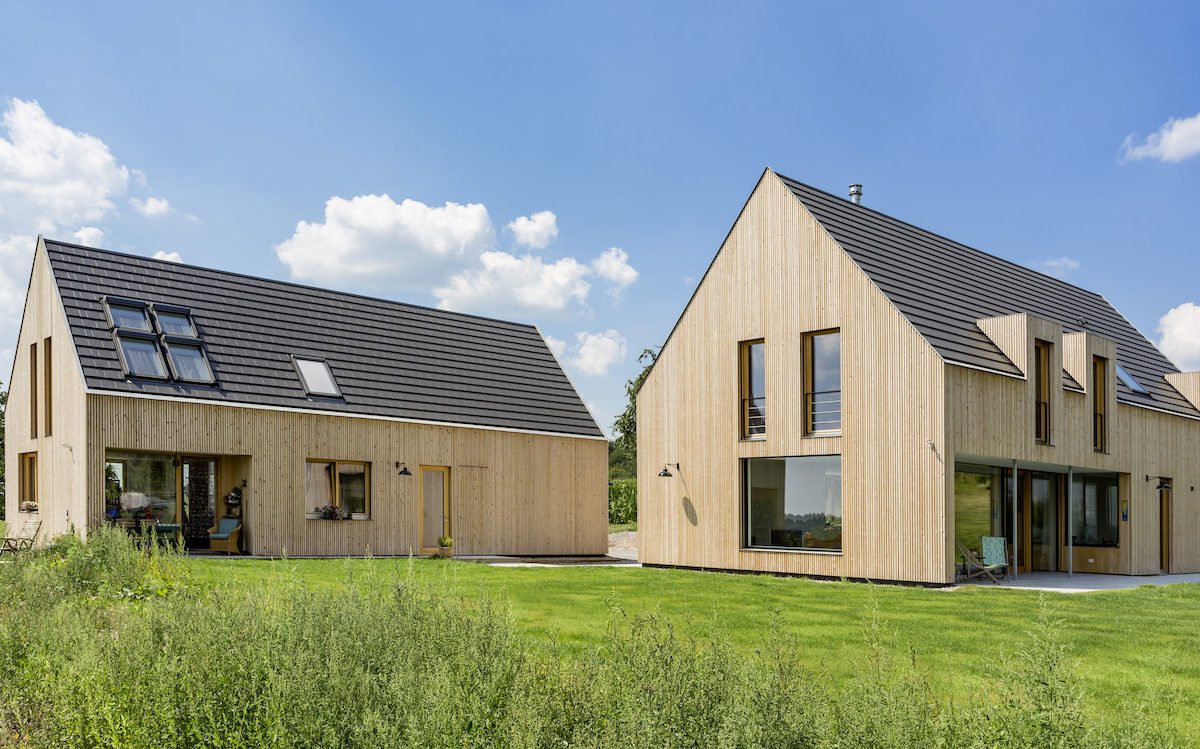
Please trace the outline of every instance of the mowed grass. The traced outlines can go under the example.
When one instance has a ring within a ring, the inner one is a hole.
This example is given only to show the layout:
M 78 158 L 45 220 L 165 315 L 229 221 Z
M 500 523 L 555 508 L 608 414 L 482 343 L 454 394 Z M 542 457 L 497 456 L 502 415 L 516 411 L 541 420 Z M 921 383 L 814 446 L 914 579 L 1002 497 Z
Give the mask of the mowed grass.
M 1065 621 L 1065 637 L 1078 664 L 1091 707 L 1115 721 L 1129 700 L 1152 705 L 1161 720 L 1171 722 L 1178 734 L 1200 744 L 1200 585 L 1145 586 L 1129 590 L 1083 594 L 1042 594 L 1026 591 L 977 587 L 949 590 L 818 581 L 795 578 L 626 567 L 494 567 L 458 561 L 377 559 L 315 560 L 195 559 L 188 561 L 197 577 L 213 585 L 251 588 L 298 576 L 313 590 L 343 588 L 369 573 L 402 580 L 410 575 L 441 588 L 471 597 L 507 600 L 519 629 L 534 643 L 556 644 L 567 654 L 600 645 L 614 617 L 649 612 L 662 614 L 684 635 L 702 642 L 720 639 L 747 651 L 763 649 L 771 632 L 782 632 L 796 643 L 803 665 L 830 679 L 842 680 L 861 667 L 867 654 L 862 625 L 876 606 L 900 653 L 911 653 L 935 690 L 947 695 L 968 695 L 994 691 L 999 663 L 1026 642 L 1043 598 L 1055 617 Z

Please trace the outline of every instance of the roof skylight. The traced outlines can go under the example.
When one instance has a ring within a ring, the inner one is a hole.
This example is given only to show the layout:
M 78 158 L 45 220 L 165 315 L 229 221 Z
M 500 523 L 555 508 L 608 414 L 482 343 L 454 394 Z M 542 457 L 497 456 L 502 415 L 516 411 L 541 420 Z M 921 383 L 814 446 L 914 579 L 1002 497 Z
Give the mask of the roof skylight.
M 110 297 L 104 299 L 104 308 L 118 351 L 118 355 L 126 377 L 166 380 L 173 379 L 181 383 L 211 384 L 215 382 L 213 371 L 188 308 L 165 305 L 148 305 L 138 300 Z
M 340 391 L 326 362 L 323 360 L 292 357 L 302 384 L 309 395 L 333 397 L 341 397 Z
M 1125 385 L 1135 392 L 1141 394 L 1148 394 L 1148 391 L 1131 375 L 1118 363 L 1116 370 L 1118 377 Z

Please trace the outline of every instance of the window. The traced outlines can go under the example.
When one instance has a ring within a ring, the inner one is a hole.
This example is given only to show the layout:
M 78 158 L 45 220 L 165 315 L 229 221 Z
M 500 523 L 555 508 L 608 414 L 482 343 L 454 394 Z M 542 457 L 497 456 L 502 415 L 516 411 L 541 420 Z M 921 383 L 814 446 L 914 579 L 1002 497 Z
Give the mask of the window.
M 213 376 L 202 346 L 199 342 L 189 341 L 180 341 L 169 337 L 166 342 L 166 346 L 171 367 L 175 379 L 186 382 L 209 384 L 213 382 Z
M 841 430 L 840 331 L 835 330 L 807 335 L 805 380 L 807 432 L 811 433 L 836 432 Z
M 308 460 L 305 466 L 305 506 L 307 511 L 316 511 L 331 506 L 339 508 L 346 514 L 364 516 L 370 513 L 370 464 L 365 462 Z
M 1050 378 L 1051 344 L 1042 340 L 1035 340 L 1035 376 L 1034 380 L 1035 394 L 1035 438 L 1037 442 L 1047 445 L 1050 441 Z
M 155 304 L 153 310 L 158 330 L 161 334 L 179 336 L 190 338 L 199 338 L 188 310 L 183 308 L 167 307 Z
M 37 392 L 38 388 L 38 368 L 37 345 L 35 342 L 30 345 L 30 354 L 29 358 L 30 366 L 29 378 L 30 408 L 30 419 L 31 439 L 37 438 L 38 434 Z
M 815 456 L 810 457 L 761 458 L 744 460 L 744 476 L 746 543 L 748 547 L 840 551 L 842 547 L 841 456 Z
M 157 341 L 153 336 L 124 333 L 117 336 L 122 363 L 127 376 L 160 379 L 166 379 L 168 375 Z
M 765 343 L 761 340 L 749 341 L 740 343 L 741 389 L 741 435 L 743 439 L 764 438 L 766 433 L 765 400 Z
M 106 516 L 111 520 L 154 522 L 160 525 L 173 525 L 178 522 L 179 512 L 176 461 L 175 455 L 165 454 L 112 451 L 106 454 L 105 471 L 105 492 Z
M 1098 356 L 1093 358 L 1092 384 L 1093 394 L 1093 445 L 1095 452 L 1107 452 L 1107 427 L 1108 363 L 1107 359 Z
M 1141 386 L 1139 382 L 1120 365 L 1116 364 L 1116 373 L 1119 379 L 1129 388 L 1136 393 L 1143 394 L 1148 394 L 1147 390 Z
M 106 299 L 105 304 L 111 328 L 118 329 L 147 332 L 151 332 L 152 330 L 145 305 L 131 300 L 122 300 Z
M 44 402 L 44 434 L 48 437 L 52 435 L 52 419 L 53 397 L 52 374 L 52 339 L 48 337 L 43 340 L 44 376 L 43 398 Z
M 1076 474 L 1070 496 L 1071 510 L 1071 531 L 1073 545 L 1115 547 L 1119 545 L 1119 525 L 1118 521 L 1119 485 L 1117 474 L 1080 475 Z
M 978 554 L 982 554 L 981 539 L 985 536 L 1008 536 L 1011 517 L 1003 512 L 1009 504 L 1003 494 L 1007 485 L 1001 470 L 991 467 L 959 464 L 955 466 L 954 521 L 955 538 L 965 547 Z
M 19 455 L 19 482 L 19 494 L 18 499 L 21 511 L 36 511 L 38 497 L 37 452 L 27 452 Z M 32 505 L 33 509 L 24 509 Z
M 294 358 L 293 361 L 303 386 L 308 394 L 322 396 L 341 397 L 340 391 L 327 364 L 324 360 Z

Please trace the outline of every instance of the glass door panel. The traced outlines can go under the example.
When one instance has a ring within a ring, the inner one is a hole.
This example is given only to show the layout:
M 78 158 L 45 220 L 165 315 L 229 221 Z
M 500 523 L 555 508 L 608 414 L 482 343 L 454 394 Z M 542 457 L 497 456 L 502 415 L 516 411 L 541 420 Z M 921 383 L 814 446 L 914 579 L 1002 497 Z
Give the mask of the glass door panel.
M 1034 473 L 1032 477 L 1031 506 L 1031 558 L 1033 570 L 1057 570 L 1058 543 L 1057 522 L 1058 499 L 1057 494 L 1057 477 L 1051 474 Z

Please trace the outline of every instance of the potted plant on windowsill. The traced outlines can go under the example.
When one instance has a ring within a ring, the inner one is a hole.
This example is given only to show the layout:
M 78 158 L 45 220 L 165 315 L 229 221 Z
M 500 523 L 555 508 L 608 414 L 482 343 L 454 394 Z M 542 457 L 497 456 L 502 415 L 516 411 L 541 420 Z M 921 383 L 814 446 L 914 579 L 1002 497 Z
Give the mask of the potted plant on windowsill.
M 315 509 L 310 515 L 315 515 L 316 519 L 333 520 L 345 520 L 349 518 L 349 515 L 339 507 L 334 505 L 326 505 Z
M 438 556 L 441 558 L 451 558 L 453 555 L 453 539 L 448 536 L 443 536 L 438 538 Z

